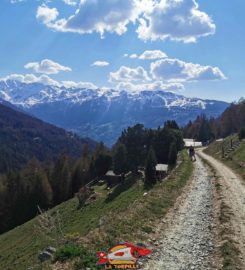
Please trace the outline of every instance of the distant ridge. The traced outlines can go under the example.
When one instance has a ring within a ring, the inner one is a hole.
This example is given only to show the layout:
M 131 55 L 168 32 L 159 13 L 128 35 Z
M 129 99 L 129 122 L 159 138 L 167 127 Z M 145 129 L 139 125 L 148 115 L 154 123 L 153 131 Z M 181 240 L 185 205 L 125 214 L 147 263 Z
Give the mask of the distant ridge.
M 101 89 L 69 88 L 33 83 L 28 84 L 9 80 L 7 81 L 0 81 L 0 98 L 10 102 L 15 105 L 43 120 L 69 130 L 75 131 L 83 137 L 87 136 L 96 140 L 105 142 L 108 145 L 112 145 L 120 135 L 123 129 L 138 123 L 142 123 L 147 127 L 155 128 L 163 125 L 164 121 L 171 119 L 176 120 L 180 126 L 184 125 L 190 120 L 194 120 L 199 115 L 203 113 L 209 116 L 217 117 L 230 105 L 224 101 L 206 100 L 195 98 L 190 98 L 170 92 L 160 91 L 149 91 L 133 92 L 119 91 L 111 89 Z
M 6 172 L 20 168 L 34 156 L 41 161 L 57 158 L 60 153 L 65 152 L 74 157 L 79 157 L 81 153 L 84 144 L 88 144 L 91 149 L 95 146 L 95 141 L 88 139 L 81 139 L 77 136 L 60 128 L 54 126 L 19 111 L 13 110 L 14 106 L 12 106 L 7 103 L 0 101 L 0 154 L 1 152 L 0 161 L 0 173 Z

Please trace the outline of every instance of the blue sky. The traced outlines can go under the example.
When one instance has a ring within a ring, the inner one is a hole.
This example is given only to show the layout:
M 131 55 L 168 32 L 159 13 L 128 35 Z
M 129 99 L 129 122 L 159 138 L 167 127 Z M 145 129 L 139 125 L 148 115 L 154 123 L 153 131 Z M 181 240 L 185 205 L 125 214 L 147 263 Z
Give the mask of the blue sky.
M 0 78 L 15 78 L 27 82 L 40 81 L 47 83 L 69 86 L 107 87 L 132 91 L 161 89 L 167 91 L 175 91 L 187 96 L 192 96 L 230 101 L 236 100 L 245 95 L 244 57 L 243 50 L 245 43 L 245 23 L 244 16 L 245 4 L 244 0 L 229 1 L 225 0 L 208 1 L 204 0 L 77 0 L 1 0 L 0 5 Z

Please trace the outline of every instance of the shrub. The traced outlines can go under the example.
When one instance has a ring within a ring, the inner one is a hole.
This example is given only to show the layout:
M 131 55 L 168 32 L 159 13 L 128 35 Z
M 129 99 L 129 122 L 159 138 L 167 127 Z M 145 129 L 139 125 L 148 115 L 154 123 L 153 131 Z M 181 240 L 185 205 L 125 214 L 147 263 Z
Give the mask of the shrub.
M 102 265 L 101 268 L 98 266 L 96 264 L 98 260 L 98 258 L 96 254 L 91 252 L 92 251 L 87 251 L 87 252 L 82 254 L 80 257 L 79 261 L 77 261 L 74 265 L 74 270 L 88 269 L 93 270 L 104 269 L 104 267 Z
M 98 258 L 95 252 L 93 252 L 85 247 L 79 244 L 73 243 L 68 243 L 70 244 L 65 244 L 65 245 L 58 248 L 55 254 L 55 258 L 57 261 L 64 262 L 70 259 L 77 258 L 77 257 L 81 258 L 75 263 L 74 268 L 76 270 L 84 269 L 89 268 L 92 270 L 98 269 L 96 265 Z
M 85 187 L 82 187 L 76 195 L 79 201 L 79 205 L 80 207 L 84 205 L 86 201 L 90 196 L 91 195 L 91 191 L 88 187 L 84 186 Z
M 55 254 L 56 261 L 57 260 L 63 262 L 67 260 L 72 258 L 81 256 L 84 252 L 85 248 L 82 246 L 76 244 L 72 244 L 70 243 L 68 244 L 67 244 L 58 248 Z
M 93 252 L 89 250 L 85 247 L 79 244 L 71 243 L 63 245 L 58 249 L 57 250 L 55 254 L 55 258 L 57 261 L 64 262 L 70 259 L 77 258 L 79 257 L 79 259 L 74 265 L 74 270 L 90 268 L 92 270 L 98 269 L 96 265 L 98 258 L 95 252 Z

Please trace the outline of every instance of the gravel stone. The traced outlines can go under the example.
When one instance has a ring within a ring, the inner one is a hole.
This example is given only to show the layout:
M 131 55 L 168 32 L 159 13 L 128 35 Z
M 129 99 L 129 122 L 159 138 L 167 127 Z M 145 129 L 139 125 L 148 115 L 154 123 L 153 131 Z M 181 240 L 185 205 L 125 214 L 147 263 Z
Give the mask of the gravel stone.
M 211 269 L 210 258 L 214 246 L 213 241 L 213 235 L 212 231 L 213 225 L 213 216 L 212 212 L 213 207 L 212 188 L 209 172 L 200 158 L 197 158 L 193 175 L 193 182 L 187 195 L 183 203 L 178 208 L 174 208 L 175 212 L 172 218 L 173 220 L 164 219 L 168 228 L 161 233 L 158 239 L 158 244 L 152 256 L 152 260 L 147 262 L 144 269 L 155 270 L 163 269 L 176 270 L 188 270 L 192 269 L 205 270 Z

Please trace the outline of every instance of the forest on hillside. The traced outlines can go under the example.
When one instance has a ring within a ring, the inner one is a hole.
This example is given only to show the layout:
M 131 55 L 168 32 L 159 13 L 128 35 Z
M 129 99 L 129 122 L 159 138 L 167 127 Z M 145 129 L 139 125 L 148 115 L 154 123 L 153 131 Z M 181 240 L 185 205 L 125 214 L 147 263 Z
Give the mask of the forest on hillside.
M 223 138 L 235 133 L 243 133 L 245 128 L 245 100 L 241 99 L 238 103 L 233 103 L 222 113 L 220 117 L 216 118 L 208 118 L 204 115 L 198 116 L 195 121 L 191 122 L 191 120 L 183 129 L 184 137 L 189 138 L 193 138 L 199 141 L 206 142 L 219 138 Z
M 123 131 L 117 142 L 111 150 L 105 147 L 103 143 L 99 143 L 93 150 L 85 143 L 78 159 L 64 151 L 57 158 L 52 160 L 48 158 L 41 161 L 33 152 L 33 157 L 19 170 L 10 170 L 0 175 L 0 233 L 5 232 L 25 222 L 34 217 L 38 214 L 38 206 L 42 209 L 48 209 L 71 198 L 78 192 L 83 192 L 83 187 L 92 180 L 102 178 L 108 170 L 112 170 L 117 174 L 124 174 L 131 170 L 133 174 L 137 174 L 139 166 L 145 167 L 145 187 L 149 187 L 155 184 L 156 180 L 155 175 L 155 165 L 158 163 L 165 163 L 170 165 L 174 165 L 176 161 L 178 151 L 183 148 L 183 140 L 182 133 L 175 121 L 167 121 L 163 127 L 155 130 L 146 128 L 142 125 L 138 124 Z M 19 125 L 23 125 L 20 121 Z
M 36 157 L 40 161 L 46 161 L 48 162 L 58 158 L 61 153 L 65 152 L 73 157 L 79 157 L 84 144 L 88 144 L 91 150 L 95 145 L 95 142 L 89 139 L 82 139 L 70 132 L 65 131 L 65 130 L 44 122 L 27 114 L 14 109 L 14 106 L 11 107 L 0 104 L 0 173 L 5 173 L 21 169 L 32 157 Z
M 124 130 L 112 149 L 108 149 L 102 142 L 91 148 L 91 143 L 96 144 L 88 140 L 83 140 L 72 134 L 24 114 L 0 105 L 0 146 L 1 150 L 0 201 L 0 234 L 27 221 L 37 215 L 37 205 L 42 209 L 47 209 L 71 198 L 91 180 L 103 178 L 108 170 L 112 170 L 117 174 L 124 174 L 130 171 L 137 175 L 139 166 L 145 169 L 145 185 L 149 187 L 155 184 L 155 164 L 160 163 L 175 165 L 177 154 L 183 147 L 183 136 L 205 142 L 211 141 L 216 138 L 224 137 L 233 133 L 245 134 L 245 101 L 241 100 L 238 104 L 233 104 L 217 119 L 212 118 L 208 119 L 205 115 L 201 115 L 195 120 L 182 129 L 179 128 L 175 121 L 167 121 L 163 126 L 156 129 L 149 129 L 140 124 L 128 128 Z

